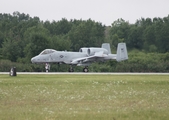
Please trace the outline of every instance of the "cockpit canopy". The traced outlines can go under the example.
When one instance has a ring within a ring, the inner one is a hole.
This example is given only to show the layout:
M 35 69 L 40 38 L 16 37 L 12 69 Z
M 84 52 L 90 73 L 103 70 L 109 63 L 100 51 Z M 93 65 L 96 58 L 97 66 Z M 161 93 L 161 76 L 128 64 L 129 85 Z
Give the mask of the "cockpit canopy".
M 56 51 L 57 50 L 51 49 L 46 49 L 42 51 L 39 55 L 44 55 L 52 53 Z

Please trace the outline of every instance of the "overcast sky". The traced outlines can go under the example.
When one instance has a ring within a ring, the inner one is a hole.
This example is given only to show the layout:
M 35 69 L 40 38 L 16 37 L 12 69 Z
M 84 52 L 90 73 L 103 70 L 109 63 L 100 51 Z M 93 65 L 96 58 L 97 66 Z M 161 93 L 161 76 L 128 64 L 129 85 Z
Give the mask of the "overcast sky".
M 66 18 L 67 20 L 74 19 L 79 19 L 86 20 L 90 18 L 96 22 L 100 22 L 105 25 L 109 25 L 119 18 L 123 18 L 125 21 L 129 21 L 131 23 L 135 23 L 137 19 L 150 17 L 149 18 L 159 17 L 162 18 L 168 16 L 169 14 L 169 0 L 0 0 L 0 13 L 8 13 L 12 14 L 15 11 L 19 11 L 17 12 L 28 14 L 32 17 L 36 16 L 40 18 L 41 20 L 46 21 L 46 20 L 53 21 L 53 20 L 57 21 L 63 19 L 61 18 Z

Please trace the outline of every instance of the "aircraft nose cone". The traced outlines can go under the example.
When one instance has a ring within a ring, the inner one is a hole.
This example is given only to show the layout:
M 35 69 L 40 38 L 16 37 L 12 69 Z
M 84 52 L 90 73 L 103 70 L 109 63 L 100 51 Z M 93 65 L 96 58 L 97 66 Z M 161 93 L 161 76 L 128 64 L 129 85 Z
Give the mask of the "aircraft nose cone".
M 35 58 L 34 56 L 31 60 L 32 63 L 35 63 Z

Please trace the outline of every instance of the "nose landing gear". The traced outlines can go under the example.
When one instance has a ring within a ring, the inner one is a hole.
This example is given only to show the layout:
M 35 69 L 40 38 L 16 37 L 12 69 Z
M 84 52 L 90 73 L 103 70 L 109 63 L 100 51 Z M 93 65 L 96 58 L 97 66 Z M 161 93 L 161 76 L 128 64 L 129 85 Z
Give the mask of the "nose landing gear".
M 83 72 L 88 72 L 89 71 L 87 65 L 84 69 L 83 67 Z
M 50 64 L 48 63 L 46 63 L 45 66 L 46 72 L 49 72 L 50 68 Z

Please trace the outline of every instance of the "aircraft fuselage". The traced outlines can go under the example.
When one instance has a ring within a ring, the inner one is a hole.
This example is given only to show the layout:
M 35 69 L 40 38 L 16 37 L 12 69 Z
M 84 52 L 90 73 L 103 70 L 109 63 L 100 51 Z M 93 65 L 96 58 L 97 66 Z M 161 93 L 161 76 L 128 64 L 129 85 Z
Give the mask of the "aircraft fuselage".
M 31 59 L 32 63 L 62 63 L 71 64 L 73 58 L 74 59 L 82 57 L 87 57 L 88 55 L 84 53 L 76 52 L 71 52 L 59 51 L 55 51 L 55 52 L 48 54 L 41 54 L 36 56 Z

